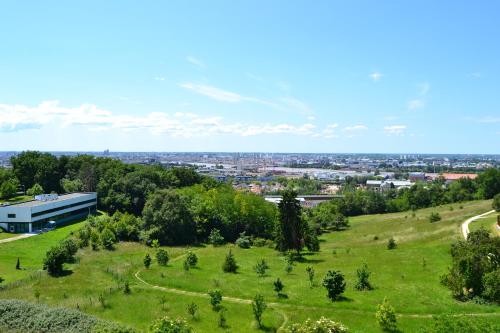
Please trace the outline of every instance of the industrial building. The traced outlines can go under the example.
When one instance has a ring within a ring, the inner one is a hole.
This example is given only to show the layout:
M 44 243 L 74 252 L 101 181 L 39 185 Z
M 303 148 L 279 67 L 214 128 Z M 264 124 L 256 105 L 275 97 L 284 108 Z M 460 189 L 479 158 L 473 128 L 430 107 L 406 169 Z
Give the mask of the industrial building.
M 17 233 L 25 233 L 36 232 L 48 227 L 50 225 L 59 225 L 85 217 L 96 212 L 97 200 L 97 196 L 95 192 L 87 192 L 85 193 L 73 193 L 61 195 L 53 194 L 44 194 L 35 196 L 34 200 L 11 204 L 4 205 L 0 205 L 0 227 L 8 232 Z

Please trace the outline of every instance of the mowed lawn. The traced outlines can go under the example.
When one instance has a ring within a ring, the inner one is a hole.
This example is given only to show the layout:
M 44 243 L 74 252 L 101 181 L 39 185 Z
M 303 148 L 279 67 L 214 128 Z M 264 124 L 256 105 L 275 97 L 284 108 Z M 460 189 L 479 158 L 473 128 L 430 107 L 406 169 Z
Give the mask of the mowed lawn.
M 269 248 L 241 249 L 233 245 L 196 247 L 191 248 L 199 257 L 198 267 L 185 273 L 182 264 L 187 248 L 167 248 L 172 260 L 166 268 L 153 263 L 150 269 L 145 269 L 142 263 L 145 253 L 153 254 L 154 250 L 137 243 L 119 243 L 114 251 L 92 251 L 89 247 L 79 251 L 77 262 L 66 266 L 72 273 L 60 278 L 49 278 L 45 273 L 35 274 L 18 285 L 14 284 L 0 291 L 0 298 L 20 298 L 35 302 L 35 290 L 40 291 L 40 303 L 78 308 L 86 312 L 145 330 L 154 319 L 166 315 L 173 317 L 185 317 L 197 332 L 215 332 L 219 331 L 250 332 L 257 331 L 250 304 L 244 303 L 260 292 L 271 305 L 264 317 L 265 330 L 273 331 L 292 322 L 325 316 L 343 323 L 354 332 L 379 332 L 375 319 L 376 307 L 386 296 L 397 311 L 400 330 L 414 333 L 431 322 L 430 315 L 443 313 L 466 314 L 486 313 L 480 320 L 497 321 L 500 317 L 498 307 L 457 302 L 450 295 L 449 291 L 439 283 L 439 277 L 445 273 L 450 261 L 449 251 L 451 242 L 460 238 L 460 224 L 467 218 L 491 209 L 491 201 L 475 201 L 460 205 L 456 204 L 417 211 L 414 217 L 411 212 L 357 217 L 350 219 L 351 229 L 322 235 L 320 253 L 306 255 L 303 262 L 297 263 L 290 275 L 285 272 L 285 262 L 279 253 Z M 39 246 L 41 255 L 31 261 L 32 269 L 19 273 L 14 270 L 17 257 L 11 254 L 5 265 L 4 248 L 8 244 L 0 244 L 0 273 L 9 281 L 26 277 L 28 272 L 39 269 L 50 240 L 46 239 Z M 320 281 L 329 269 L 344 272 L 347 282 L 345 300 L 333 303 L 328 300 Z M 239 299 L 224 301 L 228 326 L 225 330 L 217 326 L 217 314 L 213 312 L 204 293 L 217 287 L 224 295 Z M 372 273 L 371 280 L 375 290 L 362 292 L 355 290 L 356 271 L 365 262 Z M 223 273 L 221 267 L 225 256 L 231 248 L 240 267 L 237 274 Z M 141 278 L 151 284 L 195 293 L 187 295 L 154 289 L 137 280 L 134 275 L 138 270 Z M 21 242 L 43 240 L 42 236 L 57 238 L 48 234 L 10 243 L 9 253 L 20 251 L 23 246 Z M 261 259 L 265 259 L 270 267 L 265 277 L 258 277 L 252 267 Z M 278 298 L 273 290 L 273 281 L 278 277 L 284 282 L 286 298 Z M 198 319 L 190 319 L 185 307 L 195 301 L 200 311 Z M 305 269 L 308 265 L 315 269 L 315 284 L 311 289 Z M 126 296 L 119 287 L 124 280 L 130 281 L 132 293 Z M 399 246 L 394 250 L 386 250 L 386 242 L 392 235 Z M 442 220 L 433 224 L 428 221 L 429 213 L 440 212 Z M 98 300 L 101 294 L 105 300 L 105 308 Z M 4 266 L 10 271 L 4 273 Z

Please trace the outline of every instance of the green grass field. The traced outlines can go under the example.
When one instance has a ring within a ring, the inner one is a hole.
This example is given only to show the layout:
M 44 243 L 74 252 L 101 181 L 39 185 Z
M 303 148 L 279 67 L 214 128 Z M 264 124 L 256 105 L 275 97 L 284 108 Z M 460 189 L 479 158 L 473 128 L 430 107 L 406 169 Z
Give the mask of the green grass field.
M 17 236 L 17 234 L 10 233 L 4 232 L 1 228 L 0 231 L 0 240 L 5 239 L 6 239 Z
M 496 226 L 498 213 L 494 213 L 489 215 L 485 218 L 480 219 L 473 222 L 469 225 L 469 230 L 472 231 L 477 230 L 481 228 L 483 228 L 491 232 L 492 234 L 500 236 L 500 232 L 497 228 Z
M 291 274 L 286 274 L 283 257 L 273 249 L 267 248 L 240 249 L 232 245 L 217 247 L 210 246 L 191 248 L 199 257 L 198 267 L 187 272 L 182 269 L 182 262 L 187 248 L 167 248 L 172 260 L 167 267 L 160 267 L 155 263 L 147 271 L 141 262 L 146 253 L 154 254 L 152 249 L 136 243 L 119 243 L 114 251 L 93 251 L 89 248 L 78 251 L 78 262 L 66 266 L 72 273 L 60 278 L 52 278 L 39 271 L 44 254 L 49 246 L 78 228 L 78 224 L 59 229 L 54 232 L 6 244 L 0 244 L 0 273 L 10 285 L 0 291 L 0 298 L 19 298 L 35 302 L 34 290 L 40 290 L 39 301 L 51 305 L 77 307 L 86 312 L 145 330 L 153 320 L 164 315 L 185 317 L 197 332 L 215 332 L 219 331 L 252 332 L 257 331 L 249 301 L 256 293 L 262 293 L 270 306 L 264 317 L 265 330 L 274 331 L 293 322 L 325 316 L 343 323 L 354 332 L 380 332 L 374 317 L 377 305 L 387 296 L 398 314 L 398 326 L 404 332 L 416 332 L 431 321 L 431 315 L 444 313 L 463 314 L 483 314 L 481 320 L 494 322 L 499 319 L 500 310 L 497 306 L 458 302 L 451 297 L 449 291 L 439 283 L 439 277 L 444 274 L 451 261 L 449 251 L 451 242 L 460 238 L 460 225 L 466 218 L 491 210 L 491 200 L 464 203 L 461 210 L 458 204 L 429 209 L 419 210 L 413 218 L 411 212 L 350 218 L 351 227 L 347 231 L 324 234 L 321 238 L 321 252 L 314 254 L 307 254 L 302 262 L 296 264 Z M 347 285 L 344 301 L 332 303 L 327 298 L 321 280 L 328 269 L 340 270 L 346 275 Z M 224 300 L 229 328 L 217 328 L 217 315 L 211 309 L 205 293 L 214 288 L 220 289 L 223 295 L 234 298 Z M 354 290 L 356 270 L 365 262 L 372 273 L 371 280 L 375 290 L 362 292 Z M 241 268 L 237 274 L 223 273 L 221 267 L 224 257 L 231 247 Z M 283 281 L 288 298 L 278 298 L 274 292 L 272 283 L 278 276 Z M 253 268 L 259 259 L 265 259 L 270 267 L 265 277 L 258 277 Z M 192 302 L 198 304 L 200 312 L 197 320 L 189 318 L 185 307 Z M 118 287 L 120 278 L 131 282 L 132 293 L 126 296 Z M 311 289 L 304 269 L 311 265 L 315 270 L 315 286 Z M 432 211 L 438 211 L 443 219 L 439 223 L 430 223 L 427 218 Z M 398 245 L 396 250 L 386 250 L 386 242 L 393 235 Z M 26 271 L 15 271 L 15 265 L 18 255 Z M 99 295 L 104 295 L 106 308 L 98 302 Z M 136 272 L 147 284 L 135 279 Z M 152 284 L 166 289 L 152 288 Z

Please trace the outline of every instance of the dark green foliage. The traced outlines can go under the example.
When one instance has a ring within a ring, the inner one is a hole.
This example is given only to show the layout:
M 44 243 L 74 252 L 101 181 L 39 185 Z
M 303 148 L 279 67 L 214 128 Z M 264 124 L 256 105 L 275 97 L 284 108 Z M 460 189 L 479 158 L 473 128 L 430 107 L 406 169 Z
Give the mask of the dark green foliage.
M 185 272 L 188 272 L 190 270 L 190 266 L 188 261 L 186 258 L 183 262 L 183 268 Z
M 123 293 L 128 295 L 129 294 L 131 293 L 130 285 L 128 280 L 125 280 L 123 283 Z
M 225 241 L 224 239 L 225 238 L 221 236 L 219 229 L 213 228 L 215 229 L 212 229 L 208 238 L 208 243 L 212 244 L 214 246 L 218 246 L 223 245 Z
M 223 262 L 222 270 L 227 273 L 236 273 L 238 269 L 238 264 L 237 266 L 236 260 L 231 250 L 230 250 L 226 256 L 224 263 Z
M 4 280 L 0 275 L 0 285 Z
M 498 281 L 500 262 L 500 237 L 490 237 L 490 234 L 484 228 L 479 230 L 470 232 L 466 241 L 459 241 L 453 244 L 451 249 L 452 263 L 448 273 L 442 277 L 442 283 L 449 287 L 456 298 L 463 300 L 471 299 L 478 296 L 490 301 L 495 302 L 499 301 L 498 297 L 499 293 Z
M 363 266 L 357 270 L 357 281 L 355 285 L 355 288 L 360 291 L 373 289 L 369 281 L 369 276 L 370 278 L 371 273 L 368 269 L 368 267 L 366 263 Z
M 90 234 L 89 240 L 90 238 L 90 244 L 92 248 L 93 251 L 98 250 L 99 246 L 99 236 L 97 232 L 93 230 L 92 230 Z
M 301 207 L 299 202 L 296 198 L 297 194 L 291 190 L 287 190 L 282 193 L 282 199 L 278 205 L 279 211 L 279 221 L 276 230 L 276 245 L 278 250 L 283 251 L 294 250 L 298 252 L 302 250 L 304 243 L 304 224 L 301 215 Z
M 464 316 L 441 315 L 433 317 L 433 323 L 427 327 L 422 329 L 420 333 L 449 333 L 453 332 L 476 333 L 495 333 L 500 332 L 500 323 L 492 324 L 480 317 Z
M 167 251 L 163 249 L 159 249 L 156 253 L 156 257 L 157 263 L 161 266 L 165 266 L 167 265 L 169 260 L 169 256 Z
M 387 247 L 388 250 L 392 250 L 397 248 L 397 244 L 394 238 L 392 237 L 388 240 Z
M 254 298 L 252 304 L 252 308 L 255 320 L 257 321 L 259 329 L 260 328 L 262 328 L 262 316 L 267 307 L 267 305 L 265 301 L 263 296 L 261 294 L 257 294 Z
M 21 259 L 17 258 L 16 266 L 16 270 L 20 270 L 21 269 L 20 260 Z
M 197 265 L 198 259 L 197 255 L 194 253 L 190 251 L 189 250 L 186 256 L 186 261 L 190 267 L 195 267 Z
M 187 309 L 188 314 L 191 315 L 192 318 L 195 318 L 197 314 L 198 309 L 198 305 L 196 303 L 192 302 L 188 304 Z
M 496 210 L 498 212 L 500 212 L 500 193 L 496 195 L 495 195 L 493 199 L 492 206 L 492 208 Z
M 5 199 L 9 199 L 15 196 L 17 192 L 18 188 L 18 184 L 17 180 L 8 180 L 0 184 L 0 198 Z
M 244 232 L 242 233 L 241 233 L 239 237 L 236 241 L 236 244 L 241 248 L 247 249 L 251 247 L 252 243 L 252 241 L 250 237 L 244 234 L 246 233 Z
M 267 263 L 264 259 L 261 259 L 254 267 L 254 271 L 261 277 L 263 277 L 266 273 L 267 269 L 269 269 L 269 267 Z
M 44 190 L 42 186 L 37 183 L 30 188 L 26 191 L 26 194 L 30 196 L 34 196 L 39 195 L 44 193 Z
M 432 212 L 429 217 L 429 221 L 432 223 L 437 222 L 441 220 L 441 217 L 439 213 L 437 212 Z
M 144 267 L 148 270 L 151 264 L 152 260 L 149 254 L 146 254 L 143 260 Z
M 218 313 L 218 326 L 222 328 L 228 327 L 227 326 L 227 320 L 225 315 L 226 311 L 226 309 L 225 308 L 221 308 Z
M 335 301 L 339 299 L 341 295 L 345 290 L 346 284 L 344 279 L 344 275 L 339 271 L 335 271 L 329 270 L 323 280 L 322 284 L 327 290 L 327 296 L 331 301 Z
M 74 261 L 74 256 L 78 249 L 76 242 L 72 239 L 65 239 L 58 244 L 47 251 L 46 256 L 43 263 L 43 269 L 47 271 L 50 275 L 55 276 L 60 276 L 63 272 L 63 263 L 70 263 Z
M 493 198 L 496 195 L 500 193 L 500 169 L 496 168 L 489 168 L 484 172 L 479 175 L 476 179 L 476 183 L 478 184 L 478 194 L 480 198 L 489 199 Z
M 219 311 L 221 306 L 220 305 L 222 301 L 222 294 L 220 290 L 218 289 L 213 289 L 215 290 L 210 290 L 208 293 L 210 298 L 210 302 L 213 311 Z
M 281 278 L 276 278 L 278 279 L 273 282 L 274 290 L 278 295 L 279 296 L 284 288 L 284 285 L 280 279 Z
M 115 233 L 108 228 L 106 226 L 102 231 L 100 235 L 100 241 L 103 247 L 104 248 L 108 250 L 112 250 L 116 241 Z
M 44 304 L 34 304 L 18 300 L 0 300 L 0 331 L 3 329 L 28 333 L 49 332 L 82 333 L 130 333 L 135 332 L 135 330 L 110 322 L 99 319 L 76 310 L 65 308 L 51 308 Z
M 25 186 L 26 190 L 32 188 L 35 184 L 39 184 L 45 191 L 47 193 L 54 191 L 57 193 L 61 191 L 60 181 L 64 176 L 59 164 L 59 160 L 55 156 L 48 153 L 43 153 L 35 151 L 26 151 L 12 157 L 11 161 L 14 173 L 21 184 Z

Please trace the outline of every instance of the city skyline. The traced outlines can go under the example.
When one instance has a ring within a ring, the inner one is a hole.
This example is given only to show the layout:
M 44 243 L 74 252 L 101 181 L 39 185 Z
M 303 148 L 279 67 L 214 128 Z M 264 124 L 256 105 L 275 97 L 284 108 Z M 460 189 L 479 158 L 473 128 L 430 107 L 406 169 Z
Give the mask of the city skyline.
M 416 154 L 497 154 L 500 137 L 500 102 L 497 98 L 500 48 L 495 42 L 499 31 L 498 4 L 468 4 L 422 2 L 414 4 L 354 2 L 350 3 L 317 2 L 312 6 L 306 2 L 266 2 L 238 3 L 220 1 L 207 3 L 155 2 L 142 6 L 129 2 L 89 2 L 70 5 L 5 3 L 6 18 L 0 23 L 2 38 L 0 72 L 0 151 L 35 149 L 47 151 L 102 151 L 201 152 L 375 153 Z

